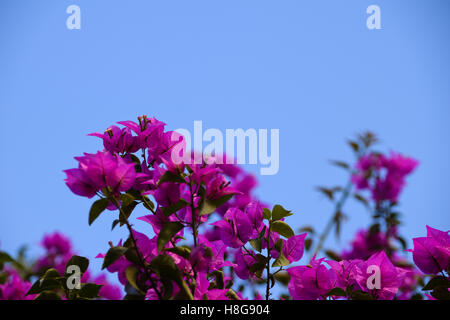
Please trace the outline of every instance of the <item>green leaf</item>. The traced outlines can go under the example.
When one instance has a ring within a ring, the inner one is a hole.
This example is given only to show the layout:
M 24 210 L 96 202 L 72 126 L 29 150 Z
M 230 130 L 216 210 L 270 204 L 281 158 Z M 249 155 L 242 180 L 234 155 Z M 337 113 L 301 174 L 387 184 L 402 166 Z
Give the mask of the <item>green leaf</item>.
M 213 273 L 215 276 L 216 281 L 215 281 L 217 289 L 223 289 L 224 287 L 224 275 L 222 271 L 220 270 L 217 270 L 213 271 Z
M 61 300 L 60 296 L 56 293 L 52 291 L 44 291 L 35 298 L 35 300 Z
M 63 288 L 62 287 L 61 279 L 51 278 L 45 279 L 41 278 L 36 281 L 32 286 L 27 293 L 27 295 L 40 293 L 44 291 L 59 289 Z
M 291 238 L 289 237 L 294 236 L 294 233 L 290 226 L 286 223 L 282 221 L 273 221 L 271 225 L 271 229 L 275 232 L 286 238 Z
M 4 252 L 0 252 L 0 263 L 11 262 L 15 261 L 14 260 L 8 253 Z
M 178 255 L 182 257 L 187 260 L 189 259 L 190 255 L 190 249 L 186 247 L 181 247 L 177 246 L 175 247 L 166 249 L 166 251 L 168 251 Z
M 299 234 L 300 233 L 302 233 L 306 232 L 311 235 L 315 234 L 315 231 L 313 227 L 311 226 L 305 226 L 298 229 Z
M 442 276 L 434 276 L 422 289 L 422 291 L 425 291 L 432 290 L 439 287 L 446 288 L 450 288 L 450 281 L 446 278 Z
M 144 207 L 150 211 L 154 212 L 155 207 L 154 203 L 145 195 L 143 195 L 142 198 Z
M 251 246 L 256 250 L 256 251 L 261 252 L 262 248 L 262 239 L 260 238 L 256 239 L 253 239 L 249 241 Z
M 163 212 L 165 216 L 169 216 L 187 206 L 189 204 L 184 199 L 180 199 L 177 203 L 173 204 L 168 207 L 162 207 L 162 212 Z
M 251 274 L 255 274 L 258 278 L 261 278 L 263 272 L 266 267 L 266 262 L 260 261 L 259 261 L 250 266 L 249 270 Z
M 158 251 L 161 251 L 165 246 L 178 232 L 184 228 L 183 224 L 179 222 L 169 222 L 163 226 L 158 236 L 157 241 L 157 245 Z
M 135 264 L 135 265 L 139 265 L 141 263 L 135 248 L 134 246 L 132 247 L 128 247 L 128 249 L 125 253 L 124 255 L 128 261 L 129 261 Z
M 363 133 L 358 135 L 358 140 L 362 142 L 366 148 L 368 148 L 374 144 L 375 144 L 379 141 L 378 140 L 377 136 L 373 133 L 369 131 Z
M 283 218 L 293 215 L 291 212 L 285 209 L 280 205 L 275 205 L 272 210 L 272 220 L 275 221 L 280 220 Z
M 335 224 L 335 233 L 338 238 L 339 238 L 341 229 L 342 221 L 347 218 L 346 217 L 341 211 L 337 211 L 335 214 L 334 218 Z
M 126 294 L 123 299 L 124 300 L 145 300 L 145 296 L 141 295 L 133 294 Z M 167 299 L 169 298 L 168 296 Z
M 360 194 L 356 193 L 353 194 L 355 195 L 353 195 L 355 199 L 362 203 L 366 208 L 370 208 L 369 202 L 365 197 Z
M 349 145 L 355 153 L 358 153 L 359 149 L 359 144 L 357 142 L 350 140 L 348 142 Z
M 101 198 L 93 203 L 90 209 L 89 216 L 89 225 L 91 225 L 107 207 L 109 203 L 109 200 L 106 198 Z
M 339 167 L 345 169 L 349 169 L 350 167 L 348 163 L 341 161 L 335 160 L 331 160 L 330 162 L 331 164 Z
M 119 224 L 120 220 L 119 219 L 115 219 L 112 224 L 111 231 L 115 229 L 114 228 L 118 225 L 116 224 Z
M 370 235 L 374 235 L 378 233 L 379 231 L 380 233 L 380 228 L 381 228 L 379 223 L 374 223 L 376 224 L 371 225 L 369 229 L 369 233 Z
M 191 292 L 185 281 L 183 279 L 172 257 L 165 255 L 159 255 L 152 260 L 150 264 L 151 269 L 161 278 L 161 281 L 167 279 L 175 281 L 178 285 L 181 291 L 181 295 L 184 299 L 193 300 L 193 297 Z
M 66 270 L 71 265 L 77 265 L 80 269 L 81 274 L 83 274 L 87 270 L 89 265 L 89 261 L 87 258 L 75 255 L 70 258 L 66 265 Z
M 270 209 L 266 208 L 263 208 L 263 218 L 267 220 L 270 220 L 271 218 L 272 213 L 271 213 Z
M 133 163 L 134 162 L 136 164 L 136 168 L 138 165 L 140 168 L 141 164 L 141 161 L 136 155 L 132 154 L 130 154 L 130 157 Z
M 99 292 L 103 285 L 100 285 L 92 283 L 85 283 L 81 288 L 79 292 L 79 296 L 82 298 L 91 299 L 98 297 Z
M 122 206 L 121 210 L 124 213 L 119 215 L 120 225 L 121 226 L 125 224 L 126 224 L 126 220 L 128 219 L 135 208 L 139 203 L 136 201 L 132 201 L 129 205 L 125 206 Z M 125 217 L 122 216 L 125 215 Z
M 226 294 L 227 297 L 231 300 L 240 300 L 239 296 L 238 296 L 234 290 L 230 289 L 229 290 Z
M 282 239 L 278 239 L 275 244 L 274 247 L 276 251 L 280 253 L 281 252 L 282 252 L 283 245 L 283 241 Z
M 279 267 L 286 266 L 290 264 L 290 262 L 280 251 L 280 253 L 277 259 L 273 262 L 272 267 Z
M 104 259 L 103 265 L 102 266 L 102 270 L 108 267 L 112 264 L 124 254 L 128 249 L 128 248 L 117 246 L 118 247 L 113 247 L 109 249 Z
M 335 287 L 326 294 L 326 296 L 343 296 L 343 297 L 347 296 L 347 294 L 344 289 L 337 287 Z
M 160 280 L 163 285 L 163 300 L 169 300 L 172 298 L 173 292 L 173 281 L 167 278 L 164 278 Z M 173 298 L 175 298 L 174 296 Z
M 15 262 L 13 258 L 8 254 L 5 252 L 1 252 L 0 250 L 0 270 L 2 270 L 5 263 L 10 262 Z
M 402 247 L 403 250 L 406 250 L 408 248 L 406 240 L 402 237 L 401 236 L 397 236 L 396 238 L 400 243 Z
M 317 187 L 318 192 L 319 191 L 331 200 L 334 200 L 334 190 L 332 189 L 327 188 L 323 187 Z
M 313 241 L 311 238 L 306 238 L 304 242 L 305 250 L 308 251 L 311 249 Z
M 423 300 L 423 297 L 420 293 L 416 293 L 412 295 L 410 299 L 411 300 Z
M 373 297 L 368 293 L 364 292 L 360 290 L 356 290 L 351 293 L 351 298 L 354 300 L 373 300 Z
M 136 198 L 132 195 L 128 193 L 125 193 L 120 195 L 120 199 L 122 203 L 122 207 L 125 207 L 131 204 L 135 199 Z
M 51 268 L 47 270 L 42 278 L 44 279 L 61 278 L 60 272 L 53 268 Z
M 166 171 L 160 179 L 157 184 L 158 186 L 165 182 L 185 183 L 187 182 L 179 175 L 173 174 L 172 172 L 168 171 Z
M 441 287 L 437 287 L 439 288 L 435 288 L 431 293 L 431 295 L 435 298 L 439 300 L 450 300 L 450 293 L 447 288 Z
M 331 250 L 326 250 L 325 253 L 329 258 L 336 261 L 340 261 L 341 259 L 339 255 L 335 252 Z
M 205 198 L 201 205 L 199 209 L 199 216 L 211 214 L 212 213 L 219 207 L 231 199 L 234 195 L 235 194 L 230 194 L 223 196 L 219 199 L 211 200 Z
M 145 294 L 139 287 L 137 283 L 137 279 L 139 272 L 140 271 L 136 268 L 137 267 L 131 266 L 127 268 L 125 274 L 127 279 L 131 286 L 132 286 L 142 294 Z
M 274 276 L 276 280 L 276 281 L 281 283 L 285 286 L 287 286 L 290 280 L 290 277 L 288 273 L 283 271 L 275 274 Z

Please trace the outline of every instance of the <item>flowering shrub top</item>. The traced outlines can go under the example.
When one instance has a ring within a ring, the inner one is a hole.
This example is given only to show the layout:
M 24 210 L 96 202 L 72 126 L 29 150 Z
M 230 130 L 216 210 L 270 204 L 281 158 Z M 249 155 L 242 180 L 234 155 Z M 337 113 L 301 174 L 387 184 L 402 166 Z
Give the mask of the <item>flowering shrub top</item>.
M 231 162 L 225 155 L 204 155 L 187 151 L 184 137 L 173 131 L 165 131 L 165 125 L 156 118 L 138 117 L 138 122 L 124 121 L 110 127 L 103 133 L 93 133 L 89 135 L 102 139 L 104 150 L 77 157 L 78 167 L 66 171 L 66 184 L 74 194 L 88 198 L 97 197 L 89 211 L 89 224 L 93 224 L 106 209 L 116 215 L 112 227 L 126 227 L 129 236 L 98 255 L 103 261 L 103 269 L 116 274 L 125 291 L 124 297 L 119 288 L 108 283 L 104 273 L 94 278 L 90 274 L 87 259 L 74 254 L 69 240 L 59 233 L 47 235 L 42 243 L 46 253 L 28 269 L 6 253 L 0 254 L 0 265 L 3 269 L 0 284 L 0 299 L 159 299 L 271 299 L 273 286 L 286 286 L 280 298 L 287 299 L 413 299 L 422 297 L 417 290 L 427 276 L 432 277 L 425 288 L 430 299 L 446 299 L 449 295 L 450 242 L 448 233 L 427 226 L 427 237 L 414 239 L 413 259 L 419 270 L 402 256 L 400 248 L 407 249 L 406 242 L 398 233 L 399 217 L 396 206 L 407 177 L 419 165 L 416 160 L 394 153 L 386 155 L 371 150 L 376 138 L 369 133 L 349 142 L 358 160 L 354 166 L 338 161 L 333 163 L 349 171 L 349 182 L 345 187 L 319 188 L 334 204 L 335 208 L 332 218 L 323 233 L 318 236 L 312 227 L 301 228 L 297 234 L 287 222 L 293 213 L 279 205 L 270 208 L 253 195 L 256 179 Z M 350 248 L 339 253 L 326 250 L 327 257 L 317 258 L 330 231 L 335 228 L 337 235 L 344 217 L 344 204 L 350 196 L 362 202 L 374 218 L 371 226 L 358 232 Z M 136 218 L 149 224 L 154 233 L 140 233 L 130 223 L 136 206 L 143 206 L 149 213 Z M 313 255 L 307 265 L 297 265 L 307 250 Z M 252 286 L 254 295 L 244 292 L 246 282 Z M 73 278 L 71 270 L 75 266 L 80 279 Z M 370 199 L 363 194 L 367 189 Z M 37 275 L 39 280 L 30 282 Z M 69 285 L 73 279 L 77 285 Z

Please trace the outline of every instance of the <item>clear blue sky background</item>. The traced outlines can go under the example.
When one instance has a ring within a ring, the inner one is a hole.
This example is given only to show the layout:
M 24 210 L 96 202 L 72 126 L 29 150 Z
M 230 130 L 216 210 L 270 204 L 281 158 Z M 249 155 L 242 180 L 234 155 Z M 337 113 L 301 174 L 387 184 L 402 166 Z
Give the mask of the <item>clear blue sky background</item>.
M 401 201 L 404 223 L 400 231 L 408 238 L 426 235 L 425 224 L 445 230 L 450 229 L 449 179 L 450 51 L 450 2 L 443 0 L 404 1 L 242 0 L 102 1 L 83 0 L 35 1 L 11 0 L 0 3 L 0 171 L 0 247 L 12 252 L 24 244 L 30 245 L 32 254 L 38 254 L 37 244 L 45 232 L 59 230 L 69 235 L 80 253 L 92 258 L 99 252 L 105 252 L 109 240 L 116 241 L 124 235 L 124 230 L 109 231 L 114 215 L 104 215 L 91 227 L 86 223 L 91 200 L 73 195 L 65 185 L 63 170 L 77 166 L 73 156 L 103 148 L 99 140 L 85 134 L 101 130 L 119 120 L 133 120 L 139 115 L 148 114 L 168 123 L 169 129 L 183 128 L 192 129 L 194 120 L 202 120 L 205 128 L 280 128 L 280 170 L 277 175 L 260 177 L 259 196 L 267 202 L 282 204 L 296 213 L 292 223 L 296 226 L 311 224 L 322 230 L 331 213 L 331 205 L 313 189 L 318 185 L 333 185 L 346 182 L 345 174 L 327 163 L 328 159 L 352 160 L 352 156 L 345 144 L 345 139 L 365 129 L 373 130 L 382 137 L 381 150 L 397 150 L 421 160 L 420 168 L 410 177 Z M 369 225 L 369 216 L 360 204 L 350 204 L 346 211 L 351 219 L 345 224 L 340 244 L 330 237 L 327 247 L 345 246 L 357 229 Z M 382 30 L 367 30 L 366 25 L 366 9 L 371 3 L 381 6 Z M 67 30 L 66 25 L 66 7 L 74 3 L 81 7 L 82 30 Z M 136 223 L 141 231 L 151 230 L 144 223 Z M 250 167 L 250 171 L 259 172 L 259 167 Z

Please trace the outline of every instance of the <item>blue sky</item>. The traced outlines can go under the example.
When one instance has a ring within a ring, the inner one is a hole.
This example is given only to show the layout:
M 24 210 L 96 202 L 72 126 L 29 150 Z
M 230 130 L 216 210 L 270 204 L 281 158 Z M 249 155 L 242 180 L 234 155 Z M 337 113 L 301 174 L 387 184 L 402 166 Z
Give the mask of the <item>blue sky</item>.
M 322 231 L 331 213 L 331 205 L 313 189 L 318 185 L 334 185 L 345 182 L 346 174 L 328 164 L 328 159 L 352 160 L 352 156 L 345 143 L 346 138 L 369 128 L 382 138 L 381 151 L 396 150 L 420 160 L 420 167 L 409 179 L 401 200 L 404 224 L 400 231 L 409 239 L 426 234 L 425 224 L 441 229 L 450 230 L 448 187 L 450 81 L 449 2 L 436 0 L 418 1 L 325 1 L 255 0 L 89 1 L 85 0 L 35 1 L 14 0 L 0 2 L 0 171 L 0 242 L 1 248 L 12 251 L 27 243 L 32 254 L 40 252 L 36 247 L 43 233 L 58 230 L 70 235 L 79 253 L 91 258 L 107 249 L 107 241 L 122 238 L 125 230 L 109 231 L 114 215 L 104 215 L 91 227 L 86 223 L 91 200 L 74 196 L 65 185 L 63 170 L 77 166 L 73 156 L 103 148 L 100 141 L 85 134 L 102 130 L 117 121 L 135 119 L 138 115 L 147 114 L 167 123 L 169 129 L 183 128 L 192 129 L 194 120 L 202 120 L 204 128 L 280 128 L 280 169 L 277 175 L 260 177 L 259 197 L 270 204 L 279 203 L 296 213 L 291 222 L 295 227 L 308 224 Z M 350 218 L 344 226 L 341 243 L 330 237 L 326 247 L 345 246 L 357 229 L 367 226 L 370 220 L 362 205 L 350 203 L 346 211 Z M 67 30 L 66 25 L 66 9 L 71 3 L 81 7 L 81 30 Z M 381 7 L 381 30 L 368 30 L 366 8 L 373 3 Z M 150 229 L 146 224 L 135 223 L 142 232 Z M 258 173 L 260 168 L 251 165 L 248 170 Z

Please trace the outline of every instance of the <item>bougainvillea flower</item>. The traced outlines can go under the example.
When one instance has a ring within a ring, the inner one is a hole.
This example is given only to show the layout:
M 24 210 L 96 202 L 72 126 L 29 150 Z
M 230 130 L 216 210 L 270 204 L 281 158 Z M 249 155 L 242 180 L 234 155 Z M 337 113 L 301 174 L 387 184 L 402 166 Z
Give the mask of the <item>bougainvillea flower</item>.
M 123 294 L 121 289 L 116 285 L 114 285 L 109 282 L 108 282 L 107 278 L 105 274 L 100 274 L 92 280 L 92 282 L 102 286 L 99 292 L 99 296 L 103 299 L 110 300 L 122 300 Z
M 216 167 L 212 166 L 207 166 L 196 164 L 191 164 L 190 166 L 193 172 L 191 176 L 191 181 L 192 181 L 198 184 L 204 183 L 207 184 L 219 174 L 220 174 L 220 169 Z
M 196 282 L 196 286 L 195 290 L 194 297 L 197 300 L 228 300 L 226 294 L 228 291 L 228 289 L 209 289 L 210 283 L 207 277 L 206 273 L 201 272 L 197 274 Z
M 26 293 L 28 292 L 32 285 L 30 282 L 22 280 L 22 279 L 15 270 L 6 270 L 6 275 L 8 275 L 5 282 L 0 285 L 0 300 L 33 300 L 37 296 L 36 294 L 27 296 Z
M 252 226 L 254 232 L 253 233 L 252 237 L 257 237 L 262 229 L 263 227 L 263 208 L 259 202 L 257 201 L 251 201 L 245 208 L 245 214 L 248 216 Z
M 211 200 L 219 199 L 220 198 L 227 195 L 234 194 L 238 194 L 242 193 L 238 190 L 234 188 L 229 185 L 230 184 L 225 178 L 223 175 L 216 175 L 213 179 L 209 180 L 206 185 L 206 197 Z
M 427 237 L 413 238 L 414 250 L 406 250 L 413 253 L 413 260 L 419 269 L 426 274 L 436 274 L 443 270 L 448 270 L 450 267 L 450 240 L 449 231 L 445 232 L 427 226 Z
M 239 278 L 244 280 L 248 279 L 251 275 L 250 271 L 250 267 L 259 261 L 256 259 L 256 255 L 254 252 L 250 251 L 245 251 L 242 249 L 238 249 L 235 253 L 235 258 L 236 266 L 234 269 L 234 271 Z
M 212 255 L 208 272 L 212 272 L 212 271 L 220 269 L 227 266 L 232 267 L 237 266 L 230 261 L 225 261 L 224 257 L 227 252 L 228 248 L 222 240 L 218 240 L 210 241 L 207 237 L 203 235 L 199 235 L 198 240 L 199 244 L 205 246 L 211 250 Z
M 59 232 L 55 232 L 44 235 L 44 236 L 41 242 L 42 247 L 45 249 L 45 255 L 38 258 L 33 268 L 35 272 L 40 273 L 44 271 L 49 268 L 54 268 L 60 272 L 60 273 L 64 273 L 65 269 L 67 263 L 74 253 L 69 238 Z
M 116 126 L 111 126 L 102 134 L 97 132 L 89 134 L 89 136 L 94 136 L 102 139 L 105 150 L 106 150 L 112 153 L 134 153 L 139 149 L 137 144 L 136 137 L 132 135 L 130 128 L 120 128 Z
M 69 169 L 64 171 L 66 174 L 66 178 L 65 180 L 66 184 L 73 193 L 77 195 L 86 197 L 91 198 L 96 195 L 96 192 L 100 189 L 94 184 L 92 182 L 84 171 L 80 169 Z
M 252 201 L 256 200 L 252 193 L 254 189 L 257 185 L 257 181 L 254 175 L 248 173 L 238 167 L 234 165 L 230 164 L 221 164 L 216 166 L 225 172 L 223 173 L 231 178 L 231 186 L 241 192 L 234 195 L 233 198 L 218 208 L 217 212 L 223 216 L 229 208 L 237 208 L 241 210 L 245 210 L 245 207 Z M 268 207 L 268 206 L 261 203 L 261 207 Z M 241 170 L 234 170 L 235 168 L 239 168 Z
M 296 235 L 291 237 L 287 240 L 283 242 L 283 245 L 282 250 L 283 254 L 291 263 L 294 262 L 298 261 L 302 258 L 304 251 L 304 244 L 307 233 L 302 233 L 304 234 Z
M 169 222 L 177 221 L 176 217 L 174 215 L 168 216 L 165 215 L 160 208 L 158 208 L 155 214 L 152 214 L 136 218 L 139 220 L 149 223 L 152 227 L 155 234 L 159 234 L 159 233 L 163 227 L 163 226 Z
M 359 259 L 354 259 L 352 260 L 340 260 L 342 261 L 327 260 L 326 263 L 329 264 L 332 269 L 336 272 L 337 278 L 336 286 L 341 288 L 345 290 L 347 287 L 351 286 L 355 289 L 360 289 L 356 279 L 357 272 L 356 267 L 358 265 L 364 263 L 364 261 Z
M 355 265 L 355 278 L 361 290 L 370 293 L 375 299 L 384 300 L 392 300 L 395 296 L 403 282 L 405 275 L 408 271 L 398 267 L 394 266 L 384 251 L 382 251 L 372 255 L 368 260 L 363 263 Z M 374 288 L 375 289 L 370 289 L 367 284 L 369 277 L 373 276 L 376 271 L 372 271 L 371 265 L 379 268 L 380 289 Z
M 52 232 L 54 233 L 44 235 L 44 236 L 41 242 L 41 245 L 46 249 L 47 253 L 52 254 L 64 254 L 71 253 L 72 247 L 71 241 L 70 241 L 68 237 L 59 232 Z
M 181 195 L 180 188 L 180 183 L 166 182 L 160 185 L 156 190 L 144 193 L 145 194 L 152 194 L 157 202 L 164 207 L 168 207 L 176 203 L 180 200 Z
M 118 193 L 130 189 L 135 182 L 136 176 L 135 167 L 135 163 L 128 163 L 119 156 L 107 152 L 98 152 L 95 154 L 86 154 L 82 157 L 74 157 L 79 163 L 79 169 L 73 169 L 65 170 L 67 177 L 65 181 L 68 186 L 74 193 L 82 196 L 91 197 L 97 192 L 107 187 L 111 188 L 113 193 Z
M 246 214 L 240 210 L 236 208 L 230 208 L 225 215 L 223 219 L 211 224 L 219 228 L 222 241 L 227 245 L 233 248 L 239 248 L 246 244 L 253 233 L 251 222 L 249 218 Z
M 154 118 L 149 118 L 145 115 L 141 117 L 138 117 L 139 123 L 136 123 L 132 121 L 121 121 L 117 123 L 121 124 L 135 132 L 137 135 L 136 144 L 140 149 L 149 148 L 149 156 L 153 159 L 153 154 L 151 151 L 159 149 L 160 140 L 164 130 L 165 125 L 166 124 Z
M 175 174 L 185 171 L 185 164 L 190 158 L 190 154 L 187 150 L 186 141 L 184 136 L 174 131 L 170 131 L 162 134 L 162 139 L 161 148 L 158 162 L 162 163 L 166 166 L 167 170 Z
M 190 253 L 189 261 L 193 269 L 199 272 L 208 272 L 210 269 L 212 262 L 213 256 L 212 249 L 203 244 L 199 244 L 199 245 L 193 248 Z
M 328 269 L 322 264 L 323 258 L 318 260 L 317 261 L 314 256 L 309 266 L 299 266 L 288 268 L 287 271 L 290 276 L 290 281 L 288 285 L 289 293 L 294 300 L 309 300 L 324 299 L 327 293 L 336 286 L 337 276 L 334 270 Z

